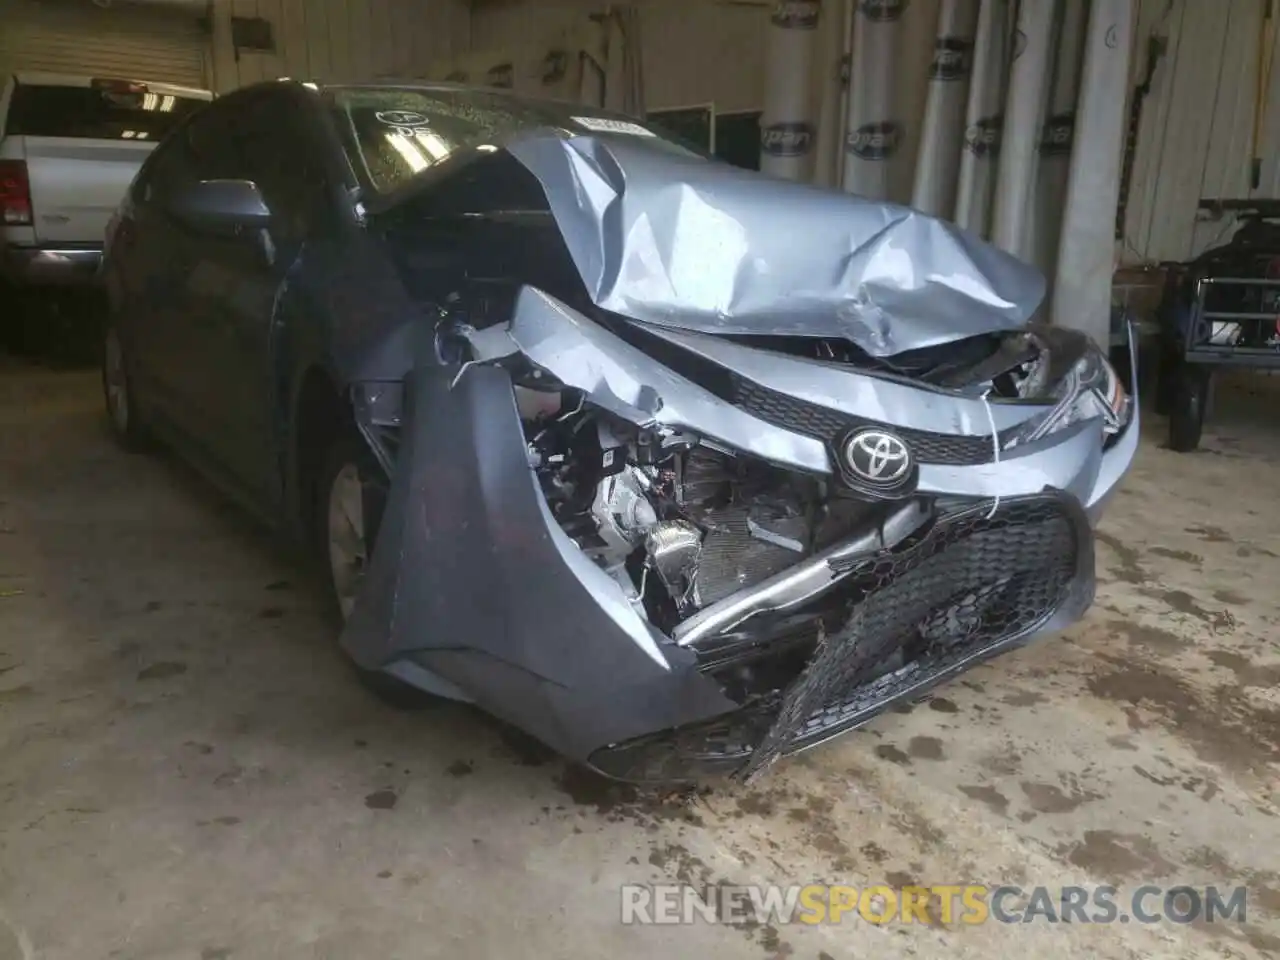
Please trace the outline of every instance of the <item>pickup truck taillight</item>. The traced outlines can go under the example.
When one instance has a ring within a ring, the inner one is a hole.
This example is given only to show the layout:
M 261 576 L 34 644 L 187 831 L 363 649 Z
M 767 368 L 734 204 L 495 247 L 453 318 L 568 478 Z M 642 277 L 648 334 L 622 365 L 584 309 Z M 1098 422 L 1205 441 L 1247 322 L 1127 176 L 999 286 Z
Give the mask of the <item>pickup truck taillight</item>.
M 7 226 L 25 226 L 32 224 L 32 209 L 26 161 L 21 160 L 0 160 L 0 222 Z

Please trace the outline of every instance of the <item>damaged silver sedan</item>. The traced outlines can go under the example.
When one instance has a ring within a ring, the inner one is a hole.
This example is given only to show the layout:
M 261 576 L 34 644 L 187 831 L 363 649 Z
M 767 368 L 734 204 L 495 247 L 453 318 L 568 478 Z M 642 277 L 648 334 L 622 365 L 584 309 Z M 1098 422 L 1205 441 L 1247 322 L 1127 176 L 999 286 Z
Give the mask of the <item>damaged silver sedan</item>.
M 589 109 L 449 86 L 314 88 L 276 83 L 266 88 L 311 123 L 313 167 L 336 180 L 311 228 L 283 215 L 251 169 L 176 189 L 173 216 L 194 223 L 251 221 L 269 244 L 271 282 L 233 308 L 262 310 L 261 482 L 276 495 L 266 508 L 314 535 L 332 578 L 345 650 L 370 679 L 474 703 L 566 755 L 620 780 L 673 783 L 719 772 L 752 777 L 778 758 L 824 741 L 996 654 L 1067 626 L 1086 611 L 1094 595 L 1093 523 L 1135 455 L 1137 399 L 1092 341 L 1069 330 L 1028 324 L 1044 294 L 1037 272 L 948 224 L 907 209 L 762 177 L 711 160 L 645 124 Z M 145 393 L 145 336 L 126 307 L 108 332 L 108 405 L 121 436 L 163 420 Z M 120 255 L 117 307 L 126 306 L 130 264 Z M 244 445 L 228 444 L 246 470 L 253 465 Z M 121 217 L 145 220 L 141 197 Z

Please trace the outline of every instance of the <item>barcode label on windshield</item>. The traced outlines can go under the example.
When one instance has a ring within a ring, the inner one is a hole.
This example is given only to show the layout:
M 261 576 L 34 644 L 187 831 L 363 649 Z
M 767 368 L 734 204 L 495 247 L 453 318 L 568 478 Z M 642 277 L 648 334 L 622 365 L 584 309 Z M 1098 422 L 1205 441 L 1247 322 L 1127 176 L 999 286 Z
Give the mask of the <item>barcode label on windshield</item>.
M 654 133 L 638 124 L 620 120 L 596 117 L 581 117 L 575 116 L 571 119 L 580 126 L 593 132 L 622 134 L 626 135 L 648 137 L 655 137 Z

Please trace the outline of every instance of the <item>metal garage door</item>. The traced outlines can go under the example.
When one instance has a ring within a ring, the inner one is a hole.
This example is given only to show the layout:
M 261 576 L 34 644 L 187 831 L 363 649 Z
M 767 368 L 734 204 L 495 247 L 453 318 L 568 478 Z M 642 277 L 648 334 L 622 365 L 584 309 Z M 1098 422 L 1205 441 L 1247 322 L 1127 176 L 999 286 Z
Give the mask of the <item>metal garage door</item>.
M 205 66 L 208 38 L 196 17 L 180 10 L 116 3 L 105 9 L 85 0 L 0 0 L 0 68 L 7 72 L 38 71 L 168 82 L 197 87 L 209 87 Z

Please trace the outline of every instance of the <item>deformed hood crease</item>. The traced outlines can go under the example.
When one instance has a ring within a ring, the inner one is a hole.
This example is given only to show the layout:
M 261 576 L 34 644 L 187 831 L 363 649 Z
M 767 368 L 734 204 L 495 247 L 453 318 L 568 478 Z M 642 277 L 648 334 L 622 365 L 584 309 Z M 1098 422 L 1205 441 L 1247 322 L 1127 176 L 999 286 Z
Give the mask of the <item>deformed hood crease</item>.
M 845 338 L 872 356 L 883 357 L 983 333 L 1018 328 L 1029 320 L 1043 299 L 1046 283 L 1037 270 L 954 225 L 908 208 L 776 179 L 651 145 L 646 137 L 620 135 L 565 136 L 543 133 L 514 139 L 506 149 L 538 179 L 587 293 L 598 307 L 637 320 L 701 333 Z

